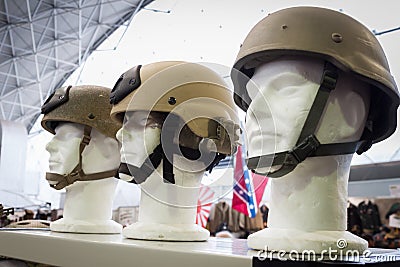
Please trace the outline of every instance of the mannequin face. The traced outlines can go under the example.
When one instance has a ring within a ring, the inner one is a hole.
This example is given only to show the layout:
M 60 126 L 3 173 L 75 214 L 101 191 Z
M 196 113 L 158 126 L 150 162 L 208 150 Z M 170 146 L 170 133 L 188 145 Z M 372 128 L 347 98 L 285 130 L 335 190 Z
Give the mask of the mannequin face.
M 154 120 L 149 114 L 148 112 L 142 111 L 137 111 L 133 112 L 127 112 L 125 115 L 125 120 L 122 128 L 116 133 L 117 140 L 122 144 L 120 152 L 121 152 L 121 162 L 140 167 L 144 161 L 153 151 L 160 142 L 161 125 Z
M 296 142 L 313 101 L 319 86 L 318 82 L 322 73 L 323 63 L 318 61 L 307 61 L 287 59 L 265 63 L 257 68 L 251 80 L 247 85 L 247 90 L 252 101 L 246 114 L 246 119 L 245 128 L 247 136 L 247 142 L 248 152 L 251 157 L 285 151 L 292 148 Z
M 121 162 L 129 164 L 138 167 L 142 165 L 145 160 L 154 150 L 160 143 L 161 127 L 160 118 L 156 118 L 156 116 L 145 111 L 135 111 L 125 113 L 125 120 L 122 128 L 116 134 L 117 139 L 121 144 Z M 203 172 L 205 171 L 206 166 L 201 160 L 191 160 L 179 155 L 174 155 L 174 172 L 194 173 Z M 206 153 L 202 153 L 201 159 L 205 158 L 205 162 L 211 162 L 206 160 L 211 156 Z M 121 179 L 130 181 L 132 177 L 128 177 L 124 174 L 120 173 Z M 157 169 L 157 173 L 162 176 L 161 168 L 163 164 L 160 164 Z M 184 182 L 178 182 L 179 178 L 177 176 L 176 181 L 176 185 Z M 175 140 L 176 144 L 179 141 Z
M 60 123 L 55 130 L 56 133 L 49 143 L 47 144 L 46 149 L 50 154 L 49 161 L 49 171 L 53 173 L 63 174 L 67 174 L 71 172 L 79 162 L 79 148 L 83 135 L 83 125 L 75 123 Z M 92 129 L 91 136 L 91 140 L 88 146 L 86 146 L 82 154 L 82 168 L 84 172 L 88 174 L 116 169 L 119 163 L 118 143 L 117 140 L 102 134 L 95 129 Z
M 78 155 L 79 151 L 79 145 L 81 141 L 83 134 L 83 125 L 72 123 L 62 123 L 57 126 L 55 130 L 56 134 L 54 136 L 46 146 L 46 150 L 50 153 L 49 162 L 49 168 L 51 173 L 65 174 L 70 173 L 78 163 L 79 159 Z
M 291 150 L 296 143 L 320 85 L 324 61 L 303 57 L 291 58 L 287 57 L 260 65 L 256 70 L 251 80 L 247 85 L 247 90 L 252 101 L 246 114 L 246 121 L 245 128 L 247 137 L 248 157 L 253 157 Z M 321 115 L 321 119 L 316 131 L 316 136 L 321 143 L 345 142 L 358 140 L 362 134 L 369 108 L 369 89 L 364 83 L 345 73 L 341 72 L 335 89 L 330 94 L 326 109 Z

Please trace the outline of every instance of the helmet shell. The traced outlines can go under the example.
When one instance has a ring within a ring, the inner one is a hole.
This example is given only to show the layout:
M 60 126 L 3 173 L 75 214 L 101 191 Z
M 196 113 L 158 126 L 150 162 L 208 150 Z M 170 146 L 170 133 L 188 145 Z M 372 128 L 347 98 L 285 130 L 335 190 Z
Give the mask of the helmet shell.
M 371 140 L 375 143 L 387 138 L 395 131 L 397 122 L 397 108 L 399 104 L 399 93 L 394 79 L 391 74 L 385 54 L 379 42 L 372 32 L 358 21 L 343 13 L 328 9 L 315 7 L 295 7 L 280 10 L 269 15 L 257 23 L 248 34 L 242 45 L 235 61 L 231 75 L 234 84 L 235 102 L 239 107 L 246 111 L 251 101 L 246 91 L 245 80 L 251 78 L 256 67 L 262 63 L 274 60 L 284 55 L 317 57 L 330 62 L 343 71 L 351 73 L 357 78 L 362 80 L 371 85 L 371 92 L 370 117 L 373 123 Z
M 105 87 L 93 85 L 82 85 L 80 86 L 74 86 L 62 87 L 56 90 L 46 101 L 42 107 L 42 112 L 44 115 L 41 122 L 42 127 L 50 133 L 55 134 L 55 129 L 60 122 L 71 122 L 89 126 L 97 130 L 106 136 L 114 138 L 117 131 L 122 125 L 116 121 L 110 119 L 111 105 L 109 99 L 111 89 Z
M 139 86 L 114 105 L 111 112 L 111 117 L 120 123 L 123 122 L 125 112 L 132 111 L 154 111 L 159 112 L 172 113 L 180 117 L 195 135 L 205 138 L 215 138 L 216 128 L 218 123 L 224 121 L 230 121 L 239 129 L 239 122 L 237 114 L 237 110 L 232 97 L 232 92 L 221 77 L 216 72 L 201 64 L 178 61 L 163 61 L 141 66 L 139 73 L 141 83 Z M 121 83 L 122 85 L 124 80 L 132 80 L 128 75 L 132 73 L 132 68 L 120 77 L 123 77 Z M 219 147 L 218 152 L 230 154 L 232 152 Z M 113 90 L 119 89 L 117 83 Z

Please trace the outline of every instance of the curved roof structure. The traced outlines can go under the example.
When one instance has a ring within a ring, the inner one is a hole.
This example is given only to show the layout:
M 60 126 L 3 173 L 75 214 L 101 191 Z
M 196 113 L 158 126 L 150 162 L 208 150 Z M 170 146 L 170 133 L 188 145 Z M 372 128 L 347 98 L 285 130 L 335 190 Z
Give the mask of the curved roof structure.
M 68 78 L 105 39 L 121 26 L 129 24 L 134 15 L 154 0 L 69 0 L 65 1 L 55 0 L 2 0 L 0 4 L 0 119 L 21 122 L 30 130 L 40 114 L 40 108 L 46 98 Z

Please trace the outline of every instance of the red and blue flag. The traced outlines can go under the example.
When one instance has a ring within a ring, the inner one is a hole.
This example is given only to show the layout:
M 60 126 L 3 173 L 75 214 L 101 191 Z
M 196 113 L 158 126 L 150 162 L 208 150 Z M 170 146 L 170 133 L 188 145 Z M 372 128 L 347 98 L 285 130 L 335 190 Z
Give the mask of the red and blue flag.
M 262 198 L 268 181 L 267 177 L 255 174 L 250 171 L 245 163 L 245 148 L 239 145 L 235 160 L 234 177 L 234 186 L 232 204 L 232 208 L 246 215 L 251 218 L 255 217 L 258 210 L 259 204 Z

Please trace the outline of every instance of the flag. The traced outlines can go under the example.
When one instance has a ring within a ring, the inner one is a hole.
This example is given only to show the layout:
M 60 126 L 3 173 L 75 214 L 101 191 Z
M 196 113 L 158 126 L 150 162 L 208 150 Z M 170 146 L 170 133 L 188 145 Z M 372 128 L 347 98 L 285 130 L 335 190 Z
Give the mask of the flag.
M 207 186 L 202 185 L 199 190 L 199 197 L 197 203 L 197 209 L 196 224 L 197 224 L 205 228 L 207 223 L 208 218 L 210 214 L 211 206 L 214 199 L 214 191 L 213 191 Z
M 251 173 L 248 169 L 245 163 L 245 150 L 239 145 L 235 160 L 234 177 L 234 186 L 232 204 L 232 208 L 246 215 L 251 218 L 255 217 L 258 210 L 258 207 L 264 193 L 268 178 L 263 176 Z

